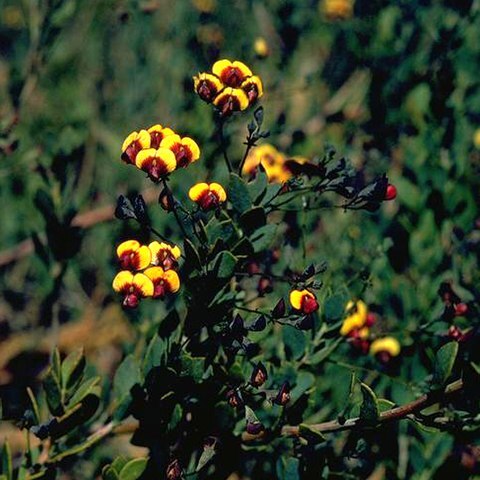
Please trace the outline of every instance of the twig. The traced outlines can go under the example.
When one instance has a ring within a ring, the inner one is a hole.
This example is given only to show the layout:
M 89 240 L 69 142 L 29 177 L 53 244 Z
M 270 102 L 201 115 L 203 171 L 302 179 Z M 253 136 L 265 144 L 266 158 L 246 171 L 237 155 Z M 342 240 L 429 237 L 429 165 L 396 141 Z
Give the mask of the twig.
M 459 391 L 463 388 L 463 381 L 460 379 L 450 384 L 441 392 L 433 392 L 422 396 L 416 400 L 401 406 L 393 408 L 381 413 L 378 419 L 378 424 L 381 424 L 393 421 L 402 420 L 434 403 L 438 402 L 442 398 L 441 396 L 445 397 Z M 364 428 L 365 426 L 363 419 L 357 417 L 346 420 L 343 424 L 337 421 L 339 420 L 334 420 L 321 423 L 308 425 L 308 428 L 320 433 L 330 433 L 339 431 L 350 430 L 357 428 Z M 285 425 L 281 430 L 280 435 L 290 437 L 300 437 L 300 426 Z M 259 440 L 262 436 L 244 433 L 242 439 L 245 441 Z
M 217 122 L 218 128 L 218 132 L 220 140 L 222 150 L 225 162 L 229 173 L 231 173 L 233 170 L 231 163 L 228 157 L 226 145 L 226 142 L 224 134 L 224 127 L 225 121 L 221 116 Z

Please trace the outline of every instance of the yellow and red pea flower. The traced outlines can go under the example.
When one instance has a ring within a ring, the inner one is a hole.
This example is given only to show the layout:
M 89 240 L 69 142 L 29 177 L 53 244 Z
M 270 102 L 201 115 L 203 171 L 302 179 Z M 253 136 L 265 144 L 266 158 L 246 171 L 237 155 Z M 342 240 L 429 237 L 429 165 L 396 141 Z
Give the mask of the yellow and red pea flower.
M 289 297 L 290 303 L 294 309 L 301 312 L 306 315 L 310 314 L 318 310 L 319 306 L 318 302 L 315 295 L 307 289 L 299 290 L 296 289 L 291 291 Z
M 142 270 L 150 265 L 152 257 L 149 247 L 142 245 L 136 240 L 128 240 L 123 242 L 118 246 L 116 251 L 120 266 L 124 270 Z
M 123 270 L 116 275 L 113 281 L 112 286 L 115 291 L 124 295 L 123 306 L 127 308 L 136 308 L 141 298 L 151 297 L 154 293 L 154 285 L 151 279 L 142 273 L 137 273 L 135 274 L 127 270 Z
M 243 81 L 247 78 L 252 76 L 252 72 L 244 63 L 237 61 L 232 62 L 227 59 L 216 61 L 212 68 L 212 72 L 220 79 L 222 83 L 228 87 L 239 88 Z
M 129 134 L 124 141 L 122 145 L 122 154 L 120 158 L 128 164 L 136 165 L 136 159 L 137 155 L 141 150 L 150 148 L 151 142 L 151 138 L 149 132 L 143 129 L 139 131 L 140 132 L 135 131 Z
M 397 356 L 400 354 L 401 348 L 400 344 L 396 338 L 389 336 L 377 339 L 372 342 L 370 346 L 370 354 L 377 357 L 379 359 L 384 362 L 388 362 L 392 358 Z
M 249 100 L 247 95 L 244 90 L 239 88 L 235 88 L 227 87 L 214 99 L 213 103 L 218 109 L 223 117 L 228 116 L 235 112 L 242 111 L 246 109 L 249 105 Z
M 354 302 L 352 301 L 348 302 L 345 309 L 348 315 L 344 320 L 342 326 L 339 333 L 343 336 L 347 336 L 353 332 L 359 332 L 366 325 L 368 313 L 368 306 L 361 300 Z M 368 336 L 368 328 L 366 332 Z M 365 332 L 364 330 L 361 331 Z
M 153 241 L 148 245 L 151 255 L 151 262 L 153 265 L 162 267 L 165 271 L 176 268 L 178 264 L 178 259 L 180 258 L 181 254 L 180 248 L 177 246 L 173 246 L 164 242 Z
M 162 140 L 160 147 L 170 150 L 174 153 L 177 165 L 177 168 L 186 167 L 200 158 L 200 150 L 196 142 L 192 139 L 188 137 L 181 137 L 176 134 L 173 135 L 169 135 Z
M 163 177 L 174 171 L 177 165 L 177 161 L 174 152 L 167 148 L 160 147 L 159 149 L 150 148 L 139 151 L 136 157 L 136 166 L 140 169 L 146 172 L 153 181 L 158 182 Z
M 342 20 L 350 18 L 353 16 L 354 6 L 354 0 L 323 0 L 322 9 L 324 14 L 327 19 L 332 20 Z
M 250 105 L 251 105 L 259 98 L 263 96 L 263 85 L 260 78 L 257 76 L 251 76 L 243 81 L 240 87 L 246 94 Z
M 165 271 L 161 266 L 148 267 L 144 272 L 145 276 L 149 278 L 153 284 L 153 298 L 164 298 L 167 294 L 176 293 L 180 287 L 180 280 L 178 275 L 175 271 L 170 269 Z
M 285 165 L 286 157 L 271 144 L 263 144 L 251 150 L 245 162 L 242 173 L 254 177 L 260 163 L 264 169 L 270 183 L 284 183 L 293 175 Z
M 221 90 L 223 90 L 224 86 L 220 79 L 216 76 L 212 74 L 206 73 L 199 73 L 198 75 L 193 77 L 194 83 L 194 87 L 195 91 L 199 96 L 203 100 L 208 103 L 212 103 Z
M 190 199 L 194 202 L 198 204 L 201 209 L 205 211 L 218 208 L 227 198 L 224 188 L 218 183 L 198 183 L 191 187 L 188 193 Z
M 151 140 L 150 147 L 153 148 L 158 149 L 162 140 L 166 137 L 170 135 L 174 135 L 175 133 L 173 130 L 167 127 L 163 127 L 159 123 L 150 127 L 147 131 L 149 132 Z

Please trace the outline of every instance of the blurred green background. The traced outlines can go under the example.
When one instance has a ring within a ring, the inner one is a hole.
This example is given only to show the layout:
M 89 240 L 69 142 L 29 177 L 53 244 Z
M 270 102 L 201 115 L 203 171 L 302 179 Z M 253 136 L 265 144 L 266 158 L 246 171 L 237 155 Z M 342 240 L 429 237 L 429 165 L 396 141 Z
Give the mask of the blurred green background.
M 227 174 L 217 145 L 211 108 L 194 95 L 191 76 L 206 70 L 220 57 L 245 61 L 264 81 L 265 126 L 272 132 L 268 141 L 287 154 L 312 158 L 323 153 L 325 144 L 331 144 L 368 177 L 386 171 L 398 190 L 397 201 L 384 205 L 379 213 L 331 211 L 305 215 L 303 221 L 314 232 L 305 239 L 309 260 L 328 262 L 323 299 L 339 289 L 364 299 L 382 315 L 382 330 L 400 339 L 405 355 L 395 374 L 399 382 L 379 381 L 378 389 L 397 402 L 408 401 L 426 376 L 432 361 L 433 348 L 417 346 L 421 334 L 435 346 L 449 325 L 420 328 L 439 316 L 443 307 L 436 293 L 441 281 L 451 281 L 465 302 L 479 295 L 480 100 L 480 4 L 479 0 L 411 1 L 357 0 L 347 12 L 333 11 L 332 1 L 295 0 L 87 1 L 0 1 L 0 290 L 0 384 L 5 406 L 13 416 L 22 410 L 25 386 L 33 384 L 55 342 L 66 352 L 83 343 L 96 370 L 110 374 L 123 352 L 135 349 L 135 335 L 165 307 L 145 305 L 131 326 L 111 292 L 111 280 L 115 274 L 114 249 L 120 241 L 133 236 L 148 239 L 136 225 L 108 219 L 83 229 L 69 227 L 73 215 L 114 204 L 118 195 L 152 187 L 142 173 L 120 162 L 120 145 L 129 132 L 158 123 L 196 139 L 203 153 L 199 162 L 171 177 L 174 191 L 183 200 L 191 184 L 204 179 L 224 180 Z M 454 437 L 417 433 L 413 446 L 402 444 L 409 458 L 392 469 L 400 478 L 431 478 L 451 453 Z M 244 148 L 246 114 L 228 125 L 231 155 L 238 163 Z M 182 240 L 174 224 L 160 208 L 149 209 L 157 228 L 175 241 Z M 316 395 L 330 395 L 340 371 L 331 365 L 323 371 Z M 327 418 L 341 401 L 341 393 L 320 416 Z M 345 344 L 344 357 L 355 364 L 356 360 Z M 53 215 L 56 231 L 44 233 Z M 302 258 L 292 258 L 292 266 L 302 269 Z M 405 382 L 414 386 L 413 392 L 404 390 Z M 408 439 L 405 425 L 399 433 Z M 412 471 L 426 472 L 414 477 Z

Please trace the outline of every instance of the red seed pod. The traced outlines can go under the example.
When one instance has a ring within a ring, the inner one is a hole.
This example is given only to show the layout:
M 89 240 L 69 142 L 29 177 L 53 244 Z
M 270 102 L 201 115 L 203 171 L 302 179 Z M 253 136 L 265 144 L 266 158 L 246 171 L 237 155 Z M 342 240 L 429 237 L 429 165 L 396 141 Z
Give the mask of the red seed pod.
M 385 195 L 384 200 L 386 201 L 390 201 L 395 199 L 397 195 L 397 190 L 395 186 L 391 184 L 388 184 L 387 186 Z
M 458 303 L 454 306 L 454 310 L 455 316 L 463 316 L 467 314 L 468 310 L 468 306 L 466 303 L 460 302 L 462 303 Z

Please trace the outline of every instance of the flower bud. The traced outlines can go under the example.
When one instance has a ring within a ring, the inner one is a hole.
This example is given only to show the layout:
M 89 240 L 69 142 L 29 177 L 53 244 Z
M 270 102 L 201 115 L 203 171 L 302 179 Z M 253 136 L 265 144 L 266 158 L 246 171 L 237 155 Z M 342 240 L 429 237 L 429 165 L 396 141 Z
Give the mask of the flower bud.
M 290 386 L 288 381 L 287 381 L 282 384 L 282 385 L 277 395 L 273 401 L 273 403 L 278 405 L 285 406 L 290 400 Z
M 180 465 L 178 459 L 174 459 L 168 466 L 166 472 L 166 476 L 167 480 L 179 480 L 181 477 L 183 473 Z
M 395 199 L 397 195 L 397 190 L 395 186 L 391 184 L 388 184 L 387 186 L 385 195 L 384 200 L 386 201 L 390 201 Z
M 258 282 L 257 289 L 258 292 L 260 296 L 262 296 L 266 294 L 271 293 L 273 289 L 272 281 L 270 278 L 266 277 L 261 277 Z
M 457 303 L 454 307 L 454 312 L 455 316 L 463 316 L 467 314 L 468 312 L 468 306 L 466 303 L 460 302 L 462 303 Z
M 271 312 L 272 317 L 275 319 L 282 318 L 285 314 L 286 309 L 286 305 L 284 300 L 282 297 L 277 303 Z
M 262 432 L 265 428 L 261 422 L 247 422 L 246 428 L 247 432 L 248 433 L 252 435 L 257 435 Z
M 458 341 L 462 337 L 462 333 L 460 329 L 457 326 L 453 325 L 449 327 L 448 333 L 448 337 L 449 337 L 453 340 Z
M 367 315 L 365 323 L 365 326 L 370 327 L 374 325 L 377 321 L 377 315 L 371 312 L 370 311 Z
M 175 203 L 172 196 L 169 191 L 168 189 L 164 188 L 161 192 L 159 196 L 158 202 L 161 206 L 163 210 L 169 212 L 174 210 Z
M 244 404 L 243 400 L 239 391 L 235 389 L 232 389 L 227 392 L 226 397 L 227 395 L 227 400 L 230 406 L 234 408 L 240 407 L 244 405 Z
M 255 387 L 259 387 L 263 385 L 266 381 L 268 377 L 268 375 L 265 367 L 260 361 L 254 368 L 254 369 L 251 376 L 250 383 Z

